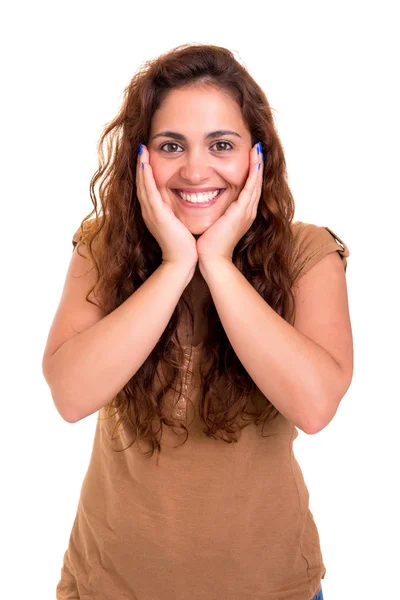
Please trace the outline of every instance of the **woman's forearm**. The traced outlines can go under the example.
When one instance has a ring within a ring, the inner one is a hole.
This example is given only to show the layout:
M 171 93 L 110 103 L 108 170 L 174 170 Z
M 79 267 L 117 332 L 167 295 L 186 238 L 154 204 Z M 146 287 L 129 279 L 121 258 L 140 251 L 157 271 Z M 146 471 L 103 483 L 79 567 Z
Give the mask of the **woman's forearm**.
M 145 361 L 159 340 L 168 323 L 181 295 L 193 276 L 195 266 L 173 263 L 162 263 L 140 288 L 111 313 L 87 329 L 69 339 L 50 357 L 46 369 L 46 379 L 51 391 L 54 402 L 62 417 L 69 422 L 75 422 L 97 411 L 111 401 L 133 376 Z
M 222 324 L 233 348 L 239 359 L 259 389 L 282 414 L 306 433 L 315 433 L 324 427 L 331 419 L 338 404 L 337 393 L 342 377 L 341 368 L 325 349 L 297 330 L 280 316 L 268 305 L 231 261 L 226 259 L 213 258 L 206 261 L 200 260 L 199 265 L 203 276 L 207 283 Z

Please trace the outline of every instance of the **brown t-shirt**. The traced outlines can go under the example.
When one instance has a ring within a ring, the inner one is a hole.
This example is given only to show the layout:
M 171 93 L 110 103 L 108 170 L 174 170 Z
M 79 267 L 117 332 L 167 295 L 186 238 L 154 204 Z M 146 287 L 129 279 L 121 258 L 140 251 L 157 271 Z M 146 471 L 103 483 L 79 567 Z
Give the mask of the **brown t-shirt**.
M 176 410 L 176 416 L 188 419 L 189 438 L 185 444 L 175 448 L 181 441 L 167 426 L 163 429 L 162 452 L 157 465 L 156 454 L 150 459 L 139 452 L 136 442 L 124 452 L 114 452 L 131 444 L 132 436 L 120 430 L 120 443 L 109 441 L 114 420 L 97 420 L 92 454 L 82 487 L 77 510 L 57 587 L 57 599 L 140 600 L 311 600 L 319 590 L 326 571 L 321 552 L 319 536 L 309 505 L 309 493 L 300 468 L 293 452 L 293 442 L 298 435 L 296 427 L 281 414 L 261 431 L 262 426 L 249 425 L 243 429 L 238 442 L 230 444 L 204 436 L 201 420 L 195 415 L 201 391 L 196 373 L 202 349 L 201 345 L 185 347 L 185 365 L 193 370 L 193 377 L 186 377 L 185 397 Z M 346 270 L 349 249 L 329 228 L 302 222 L 293 222 L 298 252 L 298 278 L 329 253 L 338 251 Z M 98 417 L 106 416 L 101 408 Z

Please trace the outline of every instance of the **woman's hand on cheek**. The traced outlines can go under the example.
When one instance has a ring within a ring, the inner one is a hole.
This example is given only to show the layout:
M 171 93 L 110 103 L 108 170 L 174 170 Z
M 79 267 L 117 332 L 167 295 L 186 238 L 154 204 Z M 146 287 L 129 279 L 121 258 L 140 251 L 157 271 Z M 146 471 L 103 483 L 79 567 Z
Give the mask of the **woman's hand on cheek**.
M 224 214 L 207 229 L 197 240 L 197 251 L 199 258 L 199 265 L 206 260 L 212 260 L 216 258 L 221 258 L 232 260 L 233 251 L 238 242 L 249 229 L 254 221 L 257 214 L 258 205 L 261 195 L 263 176 L 263 164 L 261 148 L 261 144 L 256 144 L 250 152 L 250 166 L 248 178 L 237 200 L 231 203 Z
M 189 265 L 191 267 L 197 265 L 198 259 L 195 239 L 188 229 L 175 215 L 170 206 L 165 203 L 157 186 L 153 173 L 148 150 L 145 145 L 141 144 L 138 152 L 136 170 L 136 193 L 140 206 L 143 220 L 147 228 L 158 243 L 161 249 L 163 262 Z

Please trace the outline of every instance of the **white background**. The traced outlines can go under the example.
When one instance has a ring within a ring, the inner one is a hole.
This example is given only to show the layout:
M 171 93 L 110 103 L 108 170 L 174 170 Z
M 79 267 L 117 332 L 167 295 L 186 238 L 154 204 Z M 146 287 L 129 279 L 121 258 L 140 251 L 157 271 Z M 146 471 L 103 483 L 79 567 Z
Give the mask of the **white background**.
M 12 600 L 30 598 L 53 599 L 92 446 L 96 414 L 72 425 L 58 415 L 40 367 L 48 332 L 59 301 L 72 249 L 71 237 L 91 208 L 88 183 L 97 166 L 96 145 L 104 124 L 115 116 L 122 100 L 122 91 L 142 62 L 186 42 L 214 43 L 235 51 L 264 90 L 271 105 L 287 159 L 289 182 L 297 204 L 295 219 L 329 227 L 349 246 L 347 281 L 355 347 L 354 380 L 331 424 L 313 437 L 300 432 L 294 448 L 310 492 L 310 506 L 318 528 L 327 572 L 323 585 L 325 600 L 400 598 L 397 579 L 399 561 L 398 468 L 399 368 L 398 284 L 399 153 L 398 22 L 395 18 L 395 2 L 242 2 L 198 2 L 10 2 L 1 12 L 1 68 L 2 255 L 2 466 L 2 597 Z

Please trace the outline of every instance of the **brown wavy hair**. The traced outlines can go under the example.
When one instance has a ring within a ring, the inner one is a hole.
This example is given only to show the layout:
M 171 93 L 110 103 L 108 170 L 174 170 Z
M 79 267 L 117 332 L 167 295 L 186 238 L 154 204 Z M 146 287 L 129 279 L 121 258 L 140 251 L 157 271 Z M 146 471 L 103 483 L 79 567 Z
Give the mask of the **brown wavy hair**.
M 98 143 L 98 168 L 90 181 L 90 195 L 95 208 L 82 221 L 79 229 L 81 236 L 78 246 L 85 243 L 97 273 L 97 281 L 85 298 L 96 288 L 95 294 L 104 313 L 111 313 L 139 288 L 162 263 L 161 248 L 145 225 L 136 193 L 136 161 L 140 143 L 147 145 L 152 117 L 170 90 L 195 84 L 208 85 L 229 93 L 241 109 L 243 118 L 251 134 L 251 146 L 260 141 L 265 157 L 262 192 L 255 221 L 235 247 L 232 258 L 233 262 L 264 300 L 282 317 L 290 323 L 294 323 L 295 303 L 292 287 L 294 280 L 294 240 L 291 224 L 294 214 L 294 202 L 287 180 L 286 164 L 282 145 L 275 128 L 271 109 L 264 93 L 231 51 L 215 45 L 185 44 L 144 63 L 138 70 L 124 91 L 124 98 L 118 115 L 106 125 Z M 262 395 L 236 355 L 222 326 L 211 295 L 209 293 L 202 306 L 203 315 L 208 326 L 202 349 L 207 360 L 201 360 L 199 368 L 202 386 L 199 414 L 205 425 L 203 431 L 205 435 L 228 442 L 237 442 L 242 428 L 249 425 L 271 422 L 279 413 L 267 398 Z M 146 440 L 150 449 L 146 454 L 160 453 L 163 425 L 185 430 L 187 441 L 189 433 L 186 426 L 164 411 L 166 393 L 180 382 L 179 397 L 182 392 L 183 352 L 177 329 L 183 314 L 187 309 L 193 327 L 193 306 L 182 295 L 159 341 L 143 364 L 121 391 L 106 407 L 108 414 L 119 415 L 113 435 L 124 420 L 134 434 L 133 441 Z M 249 396 L 258 394 L 263 400 L 256 412 L 250 410 Z M 166 384 L 156 391 L 155 382 L 161 364 Z M 99 216 L 95 188 L 99 182 L 98 193 L 102 209 Z

